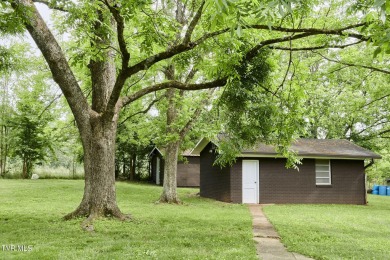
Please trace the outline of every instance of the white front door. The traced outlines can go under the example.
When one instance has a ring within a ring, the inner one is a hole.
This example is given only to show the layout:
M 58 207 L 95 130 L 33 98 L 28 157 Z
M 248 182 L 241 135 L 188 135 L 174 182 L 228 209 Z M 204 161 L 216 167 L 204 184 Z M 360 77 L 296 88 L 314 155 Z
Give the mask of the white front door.
M 259 203 L 259 161 L 257 160 L 243 160 L 242 163 L 242 203 Z
M 160 159 L 161 158 L 157 157 L 156 166 L 156 184 L 159 185 L 160 183 Z

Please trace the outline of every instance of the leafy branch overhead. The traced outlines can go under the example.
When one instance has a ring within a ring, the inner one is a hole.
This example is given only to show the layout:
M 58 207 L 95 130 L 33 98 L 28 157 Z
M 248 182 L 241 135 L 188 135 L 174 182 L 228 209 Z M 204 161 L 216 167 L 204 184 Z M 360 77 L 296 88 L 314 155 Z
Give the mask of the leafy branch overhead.
M 124 99 L 127 101 L 121 104 L 120 94 L 128 79 L 139 72 L 150 68 L 158 63 L 173 57 L 192 50 L 197 47 L 201 48 L 213 39 L 215 40 L 230 32 L 231 28 L 225 28 L 203 32 L 204 28 L 202 17 L 205 1 L 201 2 L 188 27 L 181 42 L 172 46 L 165 50 L 161 51 L 142 59 L 134 58 L 130 59 L 133 46 L 129 41 L 126 41 L 126 31 L 136 27 L 131 20 L 126 24 L 125 14 L 122 12 L 127 11 L 125 3 L 123 6 L 112 1 L 103 1 L 105 6 L 109 11 L 116 22 L 116 30 L 117 40 L 121 54 L 121 66 L 118 74 L 107 105 L 107 112 L 113 113 L 116 106 L 126 104 L 135 97 L 144 95 L 165 88 L 174 87 L 185 89 L 184 85 L 173 82 L 170 84 L 166 83 L 147 87 L 132 95 L 132 96 Z M 356 23 L 356 24 L 336 29 L 306 28 L 293 28 L 255 24 L 247 25 L 241 29 L 255 35 L 274 34 L 274 32 L 291 33 L 291 35 L 286 35 L 275 37 L 270 37 L 269 39 L 250 43 L 254 46 L 242 53 L 242 58 L 251 59 L 256 55 L 259 49 L 276 43 L 281 43 L 308 37 L 319 35 L 334 35 L 353 38 L 360 40 L 368 40 L 368 38 L 352 30 L 367 24 L 365 23 Z M 32 15 L 30 16 L 31 22 L 36 24 L 36 26 L 29 26 L 28 29 L 35 32 L 34 27 L 39 26 L 44 26 L 34 7 L 30 1 L 17 1 L 13 3 L 14 7 L 25 5 L 33 9 Z M 189 90 L 221 86 L 225 84 L 227 79 L 230 75 L 224 73 L 223 77 L 218 80 L 214 79 L 213 84 L 209 83 L 203 83 L 196 85 L 188 86 Z M 52 38 L 49 31 L 45 30 L 35 37 L 48 39 Z M 46 59 L 55 67 L 55 63 L 64 58 L 58 59 L 52 55 L 47 55 Z M 61 54 L 59 46 L 53 47 L 45 53 L 52 53 Z M 43 46 L 45 42 L 38 41 L 37 44 Z M 49 7 L 53 6 L 54 2 L 48 3 Z M 64 81 L 58 77 L 57 82 Z M 66 88 L 71 91 L 74 87 L 69 87 Z M 264 30 L 267 33 L 259 33 Z

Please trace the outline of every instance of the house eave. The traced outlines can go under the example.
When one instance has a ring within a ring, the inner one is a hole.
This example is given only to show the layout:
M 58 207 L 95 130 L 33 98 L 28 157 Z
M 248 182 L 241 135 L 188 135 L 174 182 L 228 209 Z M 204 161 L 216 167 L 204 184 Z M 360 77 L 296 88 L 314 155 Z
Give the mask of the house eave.
M 381 159 L 377 157 L 371 157 L 363 156 L 365 157 L 355 156 L 341 156 L 313 155 L 297 155 L 298 158 L 305 159 L 333 159 L 352 160 L 356 160 L 375 159 Z M 286 158 L 281 155 L 275 154 L 270 154 L 250 153 L 241 153 L 238 157 L 242 158 L 246 157 L 251 158 Z

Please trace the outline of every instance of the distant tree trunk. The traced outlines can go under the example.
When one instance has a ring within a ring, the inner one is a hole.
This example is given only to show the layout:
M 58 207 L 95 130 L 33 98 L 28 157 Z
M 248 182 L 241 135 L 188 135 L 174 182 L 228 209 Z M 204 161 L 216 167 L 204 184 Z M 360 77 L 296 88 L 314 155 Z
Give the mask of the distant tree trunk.
M 4 143 L 5 135 L 4 126 L 0 126 L 0 177 L 4 176 L 5 174 L 5 163 L 6 165 L 5 158 L 5 141 Z
M 8 81 L 8 76 L 4 76 L 3 81 L 4 79 L 4 84 L 2 87 L 0 105 L 0 161 L 0 177 L 5 176 L 6 170 L 7 161 L 9 153 L 8 137 L 9 133 L 9 129 L 6 124 L 7 119 L 10 115 L 10 100 L 8 86 L 9 82 Z
M 175 96 L 176 90 L 171 89 L 167 91 L 168 104 L 167 115 L 167 133 L 177 137 L 176 140 L 172 141 L 167 145 L 166 149 L 164 171 L 164 175 L 163 192 L 160 198 L 160 202 L 175 203 L 180 203 L 176 190 L 177 184 L 177 170 L 178 158 L 180 147 L 184 139 L 187 134 L 192 128 L 194 124 L 200 116 L 204 108 L 210 101 L 210 99 L 207 99 L 196 109 L 192 115 L 191 119 L 179 130 L 174 124 L 176 121 L 179 110 L 175 100 L 176 98 Z M 179 97 L 183 99 L 183 92 L 179 92 Z M 210 98 L 214 90 L 209 91 Z
M 3 175 L 3 126 L 0 126 L 0 177 L 4 176 Z
M 132 181 L 135 179 L 136 162 L 137 157 L 135 153 L 134 153 L 130 155 L 129 162 L 129 180 Z
M 23 160 L 22 173 L 22 177 L 23 179 L 27 179 L 28 177 L 28 167 L 27 158 L 24 157 Z
M 126 167 L 126 157 L 124 153 L 123 155 L 122 168 L 122 172 L 123 176 L 127 176 Z
M 8 127 L 5 126 L 4 129 L 5 131 L 5 135 L 6 139 L 4 148 L 3 163 L 3 176 L 6 172 L 7 161 L 9 154 L 9 144 L 7 138 L 8 140 L 9 131 Z
M 76 171 L 76 161 L 75 154 L 72 158 L 72 178 L 75 179 Z

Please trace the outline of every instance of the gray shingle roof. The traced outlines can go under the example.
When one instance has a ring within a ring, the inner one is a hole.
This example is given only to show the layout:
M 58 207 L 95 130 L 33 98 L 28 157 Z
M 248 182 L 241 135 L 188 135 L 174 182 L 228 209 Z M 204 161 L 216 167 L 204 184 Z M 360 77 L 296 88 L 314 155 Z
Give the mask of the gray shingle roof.
M 380 159 L 381 156 L 371 151 L 354 144 L 351 142 L 346 140 L 332 139 L 298 139 L 291 145 L 290 149 L 296 151 L 299 157 L 308 158 L 312 157 L 319 158 L 354 158 L 358 159 L 359 158 L 363 159 L 368 158 Z M 253 149 L 249 149 L 242 151 L 242 155 L 249 154 L 269 155 L 270 156 L 275 155 L 276 157 L 277 154 L 273 146 L 261 144 Z

